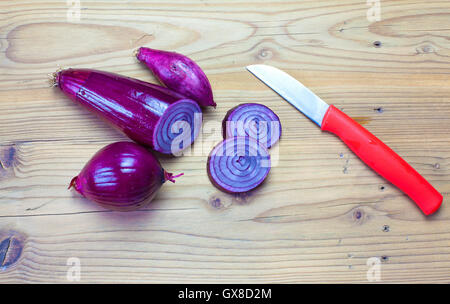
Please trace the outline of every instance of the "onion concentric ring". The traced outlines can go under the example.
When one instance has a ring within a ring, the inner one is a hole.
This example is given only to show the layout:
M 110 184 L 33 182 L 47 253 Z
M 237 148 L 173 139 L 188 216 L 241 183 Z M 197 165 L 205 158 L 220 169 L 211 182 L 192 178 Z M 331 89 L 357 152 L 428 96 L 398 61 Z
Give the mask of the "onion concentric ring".
M 247 103 L 236 106 L 228 112 L 223 121 L 223 133 L 224 138 L 228 138 L 237 136 L 240 137 L 249 137 L 254 139 L 268 148 L 272 147 L 280 138 L 281 134 L 281 124 L 278 116 L 270 109 L 264 105 L 255 103 Z
M 197 137 L 201 128 L 202 118 L 202 113 L 200 108 L 197 103 L 191 100 L 185 99 L 170 105 L 161 117 L 155 129 L 154 136 L 154 140 L 155 150 L 167 154 L 172 154 L 176 155 L 191 145 Z
M 270 161 L 270 156 L 267 149 L 252 138 L 246 137 L 232 137 L 224 140 L 217 145 L 211 152 L 208 159 L 207 166 L 208 175 L 212 183 L 221 190 L 230 193 L 240 193 L 249 191 L 259 186 L 264 181 L 268 174 L 271 166 Z

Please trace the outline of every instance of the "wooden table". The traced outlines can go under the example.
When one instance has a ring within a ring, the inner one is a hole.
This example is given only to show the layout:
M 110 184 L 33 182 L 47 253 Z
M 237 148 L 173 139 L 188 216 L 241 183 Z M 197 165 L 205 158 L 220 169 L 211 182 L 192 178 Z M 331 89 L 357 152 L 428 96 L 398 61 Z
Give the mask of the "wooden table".
M 60 0 L 34 1 L 0 1 L 0 282 L 69 282 L 76 278 L 77 262 L 81 264 L 81 282 L 156 282 L 161 283 L 234 282 L 239 283 L 368 282 L 379 267 L 382 282 L 450 282 L 450 51 L 450 3 L 446 1 L 381 1 L 380 21 L 376 20 L 365 0 L 291 1 L 232 1 L 228 0 L 156 1 L 82 1 L 78 22 L 77 7 Z M 198 153 L 174 159 L 161 159 L 167 171 L 186 173 L 176 184 L 165 184 L 150 208 L 130 213 L 118 213 L 102 209 L 67 188 L 69 182 L 96 151 L 107 144 L 127 138 L 67 99 L 57 88 L 50 88 L 48 75 L 61 67 L 96 68 L 155 82 L 150 72 L 131 55 L 139 45 L 181 52 L 196 60 L 210 78 L 218 108 L 204 113 L 205 141 L 196 145 Z M 425 217 L 410 199 L 367 167 L 337 138 L 319 129 L 246 71 L 244 66 L 258 63 L 270 64 L 288 71 L 329 103 L 334 104 L 366 127 L 401 155 L 444 195 L 443 207 L 434 215 Z M 206 175 L 205 164 L 210 145 L 219 141 L 221 120 L 228 109 L 244 102 L 260 102 L 270 107 L 281 117 L 284 137 L 272 153 L 279 155 L 278 165 L 273 167 L 266 183 L 256 191 L 244 196 L 226 195 L 212 186 Z

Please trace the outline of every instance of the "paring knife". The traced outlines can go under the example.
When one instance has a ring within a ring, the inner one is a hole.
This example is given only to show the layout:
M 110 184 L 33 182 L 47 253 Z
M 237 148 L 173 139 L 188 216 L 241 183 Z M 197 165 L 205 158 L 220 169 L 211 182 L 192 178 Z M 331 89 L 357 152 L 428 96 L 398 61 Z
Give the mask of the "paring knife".
M 266 65 L 253 65 L 246 67 L 249 71 L 297 109 L 317 124 L 321 129 L 335 134 L 362 160 L 375 171 L 407 194 L 420 208 L 426 215 L 430 215 L 440 207 L 443 197 L 437 190 L 403 159 L 380 140 L 347 115 L 332 105 L 329 105 L 298 81 L 286 73 L 274 67 Z

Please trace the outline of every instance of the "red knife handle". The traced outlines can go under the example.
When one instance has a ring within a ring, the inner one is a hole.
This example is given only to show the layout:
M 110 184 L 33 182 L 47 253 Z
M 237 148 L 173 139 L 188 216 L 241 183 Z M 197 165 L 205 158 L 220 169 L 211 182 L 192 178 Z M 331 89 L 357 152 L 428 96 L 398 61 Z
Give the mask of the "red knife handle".
M 330 132 L 336 135 L 362 160 L 375 171 L 404 192 L 414 201 L 426 215 L 430 215 L 439 208 L 443 200 L 443 196 L 413 168 L 403 159 L 380 140 L 355 121 L 331 104 L 322 121 L 322 130 Z

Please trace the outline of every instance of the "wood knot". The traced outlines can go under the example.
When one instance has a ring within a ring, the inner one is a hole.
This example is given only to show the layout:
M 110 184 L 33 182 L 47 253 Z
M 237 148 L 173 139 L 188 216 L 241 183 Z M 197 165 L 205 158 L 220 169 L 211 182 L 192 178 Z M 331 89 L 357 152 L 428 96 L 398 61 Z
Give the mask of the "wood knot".
M 440 169 L 440 164 L 439 163 L 435 163 L 434 166 L 435 169 Z
M 385 110 L 381 107 L 376 107 L 378 108 L 374 108 L 374 112 L 375 111 L 378 113 L 383 113 L 384 111 Z
M 432 53 L 434 52 L 434 48 L 430 45 L 424 45 L 416 48 L 416 53 L 419 54 L 427 54 Z
M 5 271 L 9 269 L 17 263 L 23 251 L 24 246 L 25 236 L 16 232 L 11 231 L 4 233 L 0 233 L 0 271 Z
M 364 223 L 367 218 L 366 214 L 365 214 L 364 210 L 358 208 L 354 210 L 352 214 L 352 219 L 356 224 L 360 224 L 360 225 Z
M 384 232 L 389 232 L 390 230 L 390 229 L 389 225 L 383 225 L 382 230 Z
M 374 41 L 373 44 L 376 48 L 380 48 L 382 45 L 383 44 L 379 41 Z
M 15 145 L 10 145 L 12 146 L 8 146 L 0 148 L 0 169 L 7 169 L 13 167 L 16 157 L 16 153 L 17 151 Z
M 221 196 L 216 195 L 212 195 L 209 199 L 208 202 L 209 206 L 210 206 L 215 209 L 225 209 L 231 206 L 232 204 L 231 200 L 229 199 L 219 197 Z
M 209 200 L 209 204 L 214 208 L 219 209 L 223 208 L 223 205 L 220 198 L 218 197 L 211 197 Z
M 261 60 L 266 60 L 272 58 L 273 53 L 270 49 L 264 48 L 260 50 L 257 55 L 257 58 Z
M 16 145 L 9 145 L 7 146 L 0 146 L 0 180 L 13 176 L 14 176 L 14 167 L 17 166 L 17 150 Z

